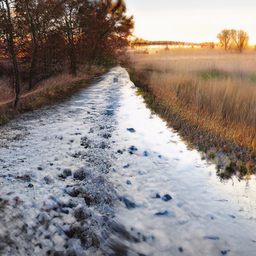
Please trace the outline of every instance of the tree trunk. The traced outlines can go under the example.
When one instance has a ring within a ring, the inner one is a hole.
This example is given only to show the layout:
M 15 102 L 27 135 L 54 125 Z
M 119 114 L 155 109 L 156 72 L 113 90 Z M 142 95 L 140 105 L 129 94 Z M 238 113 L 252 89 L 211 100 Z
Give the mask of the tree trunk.
M 20 89 L 19 76 L 19 72 L 17 59 L 15 53 L 15 51 L 12 55 L 14 69 L 15 81 L 15 107 L 17 104 L 19 99 Z
M 36 43 L 34 46 L 34 47 L 31 63 L 29 77 L 29 90 L 32 90 L 33 86 L 33 76 L 35 68 L 37 53 L 37 49 L 38 47 Z
M 70 66 L 70 74 L 72 74 L 74 76 L 78 75 L 77 74 L 76 56 L 74 41 L 74 38 L 72 25 L 69 24 L 67 16 L 66 17 L 66 23 L 67 35 L 69 44 L 68 46 L 69 50 Z M 72 10 L 70 10 L 70 23 L 71 21 L 71 16 Z
M 99 36 L 94 44 L 94 48 L 91 53 L 89 57 L 89 69 L 91 69 L 91 66 L 94 62 L 95 61 L 98 48 L 98 46 L 100 42 L 107 34 L 111 29 L 113 25 L 114 24 L 110 24 L 108 28 L 104 31 L 99 34 Z
M 93 64 L 96 58 L 96 54 L 98 49 L 98 45 L 107 32 L 101 34 L 100 35 L 94 44 L 94 47 L 90 55 L 89 60 L 89 69 L 90 71 L 91 67 Z
M 77 74 L 76 56 L 75 47 L 73 37 L 73 34 L 70 39 L 70 35 L 69 38 L 69 47 L 70 63 L 70 73 L 74 76 L 78 75 Z
M 32 90 L 33 86 L 32 83 L 33 77 L 36 61 L 38 45 L 37 41 L 36 32 L 36 31 L 33 19 L 30 12 L 29 7 L 28 0 L 25 0 L 27 12 L 29 19 L 31 30 L 33 42 L 33 46 L 34 46 L 32 58 L 30 67 L 29 78 L 29 90 Z
M 9 50 L 10 54 L 11 53 L 13 65 L 15 78 L 15 106 L 17 105 L 19 98 L 20 90 L 19 73 L 18 64 L 14 47 L 13 30 L 13 28 L 11 20 L 11 15 L 10 8 L 8 0 L 5 0 L 5 1 L 7 8 L 7 12 L 8 18 L 7 16 L 8 23 L 7 38 Z

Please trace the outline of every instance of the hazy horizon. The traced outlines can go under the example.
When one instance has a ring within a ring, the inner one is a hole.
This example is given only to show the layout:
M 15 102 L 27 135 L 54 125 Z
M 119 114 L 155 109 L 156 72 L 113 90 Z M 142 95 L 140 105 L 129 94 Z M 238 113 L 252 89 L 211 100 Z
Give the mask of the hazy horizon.
M 256 44 L 256 2 L 249 0 L 243 2 L 226 0 L 226 1 L 217 0 L 214 2 L 203 1 L 197 0 L 192 2 L 188 0 L 179 1 L 167 0 L 160 0 L 157 2 L 152 0 L 144 1 L 126 0 L 127 12 L 130 15 L 134 15 L 135 25 L 134 35 L 145 40 L 156 41 L 179 41 L 200 43 L 203 42 L 218 42 L 217 35 L 219 33 L 224 29 L 233 29 L 246 31 L 250 37 L 249 44 L 252 45 Z

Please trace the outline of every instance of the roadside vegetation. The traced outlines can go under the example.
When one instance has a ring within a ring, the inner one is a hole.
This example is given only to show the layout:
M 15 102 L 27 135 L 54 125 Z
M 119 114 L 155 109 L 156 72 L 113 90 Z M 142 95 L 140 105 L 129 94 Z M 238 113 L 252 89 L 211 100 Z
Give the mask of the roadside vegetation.
M 205 157 L 217 164 L 219 176 L 224 179 L 230 178 L 234 173 L 243 178 L 255 173 L 256 155 L 256 54 L 255 50 L 237 51 L 232 52 L 219 49 L 177 49 L 169 51 L 164 50 L 154 54 L 130 54 L 132 65 L 130 69 L 131 78 L 136 85 L 140 87 L 140 91 L 151 108 L 165 119 L 171 127 L 178 131 L 185 140 L 189 142 L 192 148 L 196 148 L 203 152 Z
M 20 95 L 18 103 L 14 108 L 14 101 L 13 99 L 0 102 L 0 125 L 4 125 L 11 119 L 17 115 L 28 111 L 32 111 L 39 108 L 47 105 L 51 105 L 66 99 L 75 93 L 77 93 L 80 89 L 85 88 L 98 81 L 100 78 L 108 69 L 101 66 L 93 66 L 90 71 L 83 72 L 79 72 L 77 76 L 73 77 L 72 75 L 66 74 L 59 75 L 45 80 L 38 84 L 36 89 L 30 92 L 25 93 Z M 7 92 L 6 94 L 1 94 L 2 98 L 6 96 L 7 99 L 12 97 L 14 92 L 9 92 L 8 87 L 0 86 L 0 91 Z
M 0 0 L 0 124 L 4 123 L 16 113 L 33 109 L 65 97 L 84 85 L 94 76 L 106 71 L 110 67 L 117 64 L 119 58 L 128 44 L 127 38 L 131 35 L 134 24 L 133 17 L 126 16 L 126 6 L 122 0 L 98 0 L 94 1 L 86 0 Z

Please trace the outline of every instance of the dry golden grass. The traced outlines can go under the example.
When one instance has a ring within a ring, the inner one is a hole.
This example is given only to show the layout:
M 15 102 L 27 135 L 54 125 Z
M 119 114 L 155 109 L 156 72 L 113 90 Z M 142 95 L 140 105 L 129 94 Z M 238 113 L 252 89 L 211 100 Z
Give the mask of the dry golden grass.
M 28 91 L 28 84 L 21 84 L 21 89 L 20 98 L 23 98 L 29 95 L 37 93 L 41 91 L 46 91 L 54 87 L 62 87 L 68 84 L 79 81 L 83 79 L 87 79 L 91 77 L 96 73 L 100 72 L 103 68 L 94 66 L 92 67 L 91 67 L 90 71 L 86 70 L 79 70 L 77 76 L 75 77 L 67 73 L 60 74 L 49 78 L 37 84 L 36 85 L 34 90 L 32 91 Z M 3 78 L 0 78 L 0 105 L 10 101 L 14 101 L 15 99 L 15 93 L 12 78 L 5 77 L 1 77 Z
M 103 67 L 96 66 L 88 70 L 79 70 L 77 77 L 67 74 L 62 74 L 48 79 L 43 81 L 37 85 L 36 89 L 32 91 L 25 91 L 24 86 L 18 102 L 17 106 L 14 106 L 14 92 L 11 88 L 10 84 L 6 83 L 0 85 L 0 125 L 5 123 L 12 118 L 18 113 L 29 111 L 39 108 L 45 105 L 52 104 L 59 100 L 61 100 L 68 97 L 79 90 L 81 88 L 83 88 L 89 85 L 91 80 L 106 71 Z
M 166 51 L 163 50 L 158 53 L 154 54 L 132 54 L 132 60 L 136 62 L 136 67 L 145 68 L 153 67 L 163 71 L 169 70 L 178 71 L 182 71 L 186 72 L 207 70 L 212 69 L 218 69 L 227 72 L 239 75 L 249 75 L 256 74 L 256 51 L 252 50 L 245 50 L 242 54 L 235 52 L 231 52 L 220 49 L 213 50 L 211 49 L 172 49 L 174 50 Z
M 13 90 L 10 85 L 11 81 L 6 77 L 2 77 L 0 80 L 0 103 L 3 102 L 7 101 L 14 98 L 15 96 L 14 88 Z
M 245 148 L 244 152 L 237 152 L 236 158 L 242 157 L 245 162 L 252 162 L 256 151 L 254 144 L 256 131 L 256 52 L 252 50 L 248 50 L 241 54 L 235 52 L 231 53 L 220 50 L 188 49 L 178 49 L 169 51 L 162 51 L 156 54 L 132 54 L 131 58 L 138 77 L 143 77 L 147 84 L 149 89 L 154 96 L 158 106 L 164 112 L 164 116 L 175 116 L 174 120 L 170 117 L 168 121 L 175 127 L 180 126 L 177 122 L 177 116 L 186 121 L 190 128 L 197 127 L 196 130 L 184 132 L 195 144 L 206 143 L 202 136 L 201 131 L 210 134 L 207 139 L 212 141 L 207 143 L 225 152 L 229 141 L 233 146 L 228 151 L 235 151 L 234 147 Z

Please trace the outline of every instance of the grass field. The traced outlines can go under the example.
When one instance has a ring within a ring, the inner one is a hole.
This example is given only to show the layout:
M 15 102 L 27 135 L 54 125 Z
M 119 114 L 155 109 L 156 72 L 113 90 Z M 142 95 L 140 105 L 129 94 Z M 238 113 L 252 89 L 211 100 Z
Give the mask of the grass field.
M 144 90 L 144 95 L 147 101 L 155 111 L 160 113 L 168 122 L 171 126 L 180 131 L 181 135 L 201 150 L 208 152 L 208 158 L 212 158 L 224 152 L 228 155 L 234 168 L 230 171 L 235 172 L 238 168 L 242 174 L 250 173 L 254 173 L 255 170 L 256 140 L 256 53 L 253 49 L 245 51 L 241 54 L 234 52 L 226 52 L 222 50 L 202 49 L 175 49 L 177 50 L 163 51 L 153 54 L 131 54 L 132 66 L 132 77 Z

